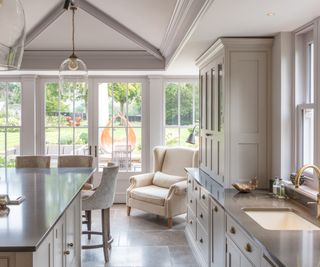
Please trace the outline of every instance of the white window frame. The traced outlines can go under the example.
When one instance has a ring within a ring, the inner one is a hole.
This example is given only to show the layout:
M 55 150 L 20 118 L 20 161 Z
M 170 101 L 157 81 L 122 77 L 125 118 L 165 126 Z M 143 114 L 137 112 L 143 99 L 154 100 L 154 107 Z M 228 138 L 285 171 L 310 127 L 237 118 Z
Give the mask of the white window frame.
M 295 52 L 296 56 L 295 63 L 295 100 L 294 104 L 295 108 L 295 126 L 296 130 L 295 147 L 295 167 L 294 171 L 300 168 L 303 164 L 303 110 L 308 109 L 313 109 L 314 113 L 314 138 L 313 142 L 314 146 L 313 160 L 315 165 L 319 164 L 319 159 L 318 157 L 320 148 L 318 147 L 319 143 L 317 136 L 319 132 L 320 123 L 318 121 L 319 116 L 318 113 L 319 106 L 317 101 L 319 93 L 319 88 L 317 78 L 318 69 L 317 68 L 317 44 L 316 39 L 317 33 L 315 25 L 310 24 L 295 33 Z M 306 181 L 303 187 L 308 191 L 316 190 L 318 187 L 318 180 L 312 170 L 306 170 L 305 174 L 306 178 Z M 309 47 L 310 43 L 314 43 L 313 56 L 313 62 L 314 72 L 312 77 L 310 69 Z M 313 78 L 313 102 L 310 104 L 310 89 L 310 77 Z M 301 61 L 301 54 L 299 50 L 304 52 L 302 57 Z M 297 58 L 300 53 L 300 58 L 298 59 L 299 65 L 297 63 Z M 304 40 L 299 39 L 297 38 L 304 38 Z M 305 64 L 301 64 L 303 63 L 304 60 Z
M 195 121 L 195 88 L 197 85 L 199 90 L 199 81 L 198 77 L 196 78 L 187 78 L 189 79 L 183 78 L 170 78 L 164 79 L 163 84 L 163 134 L 162 132 L 163 140 L 163 145 L 165 145 L 166 138 L 165 137 L 166 128 L 177 128 L 179 133 L 179 142 L 178 146 L 186 146 L 180 143 L 181 129 L 184 129 L 193 128 L 195 125 L 200 123 L 199 121 Z M 180 89 L 178 92 L 178 125 L 166 125 L 166 88 L 168 83 L 189 83 L 193 85 L 193 121 L 192 125 L 180 125 Z M 200 113 L 200 108 L 199 110 L 199 115 Z M 200 104 L 200 99 L 199 102 Z

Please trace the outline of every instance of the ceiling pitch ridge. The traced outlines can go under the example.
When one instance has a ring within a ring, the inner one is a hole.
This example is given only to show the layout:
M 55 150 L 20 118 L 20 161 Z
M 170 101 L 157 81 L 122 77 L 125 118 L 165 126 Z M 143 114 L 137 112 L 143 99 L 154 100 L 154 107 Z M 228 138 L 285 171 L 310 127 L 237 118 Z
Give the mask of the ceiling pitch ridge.
M 138 45 L 145 50 L 150 54 L 160 60 L 163 61 L 165 60 L 159 49 L 158 49 L 147 41 L 131 30 L 124 25 L 119 22 L 112 17 L 102 11 L 87 1 L 83 0 L 82 0 L 78 2 L 78 7 L 89 14 L 97 19 L 109 27 L 113 29 L 130 40 Z

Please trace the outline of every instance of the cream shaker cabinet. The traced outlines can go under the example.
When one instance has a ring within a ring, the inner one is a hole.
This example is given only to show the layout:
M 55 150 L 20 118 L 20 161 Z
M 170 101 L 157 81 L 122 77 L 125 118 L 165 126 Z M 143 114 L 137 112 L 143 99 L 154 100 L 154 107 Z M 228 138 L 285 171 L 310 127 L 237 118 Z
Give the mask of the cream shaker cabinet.
M 268 101 L 270 89 L 270 71 L 272 39 L 264 38 L 221 38 L 212 45 L 196 62 L 200 70 L 200 148 L 200 168 L 224 187 L 230 187 L 232 183 L 245 181 L 256 176 L 261 187 L 266 187 L 268 153 L 267 149 L 268 113 Z

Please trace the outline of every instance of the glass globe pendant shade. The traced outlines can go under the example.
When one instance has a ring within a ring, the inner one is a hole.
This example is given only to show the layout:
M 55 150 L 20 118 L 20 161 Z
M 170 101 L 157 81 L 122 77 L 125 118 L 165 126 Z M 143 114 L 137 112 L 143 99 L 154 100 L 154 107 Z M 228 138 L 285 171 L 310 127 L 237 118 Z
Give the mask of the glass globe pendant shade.
M 12 70 L 19 69 L 20 67 L 24 50 L 25 36 L 25 17 L 23 8 L 19 0 L 0 0 L 0 70 Z
M 71 90 L 78 89 L 74 87 L 79 87 L 79 86 L 84 89 L 88 89 L 88 71 L 86 65 L 82 60 L 78 58 L 73 54 L 72 55 L 61 63 L 59 70 L 59 83 L 60 93 L 63 94 L 67 94 Z

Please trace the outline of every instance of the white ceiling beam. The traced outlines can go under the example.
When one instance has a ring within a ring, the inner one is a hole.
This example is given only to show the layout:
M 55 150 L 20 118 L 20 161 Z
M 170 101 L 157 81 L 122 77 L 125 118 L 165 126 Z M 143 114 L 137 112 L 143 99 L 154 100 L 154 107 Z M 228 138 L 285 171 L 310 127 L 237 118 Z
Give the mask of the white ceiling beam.
M 164 58 L 159 50 L 154 46 L 134 32 L 113 18 L 88 2 L 84 0 L 79 1 L 79 7 L 86 12 L 108 26 L 135 43 L 152 55 L 156 57 L 156 58 L 160 60 L 164 60 Z
M 47 15 L 38 23 L 30 30 L 26 37 L 25 46 L 26 46 L 42 33 L 42 32 L 56 20 L 66 11 L 63 7 L 64 1 L 62 1 L 57 4 L 48 15 Z

